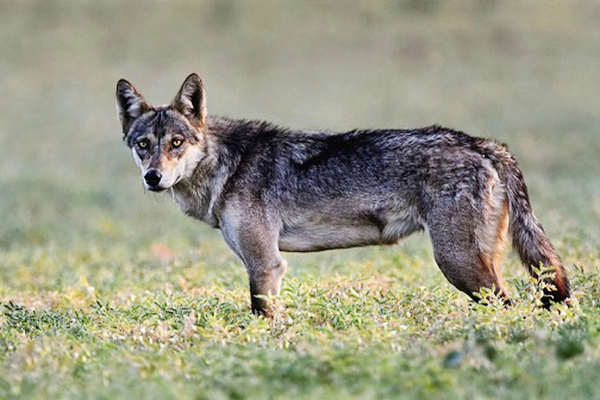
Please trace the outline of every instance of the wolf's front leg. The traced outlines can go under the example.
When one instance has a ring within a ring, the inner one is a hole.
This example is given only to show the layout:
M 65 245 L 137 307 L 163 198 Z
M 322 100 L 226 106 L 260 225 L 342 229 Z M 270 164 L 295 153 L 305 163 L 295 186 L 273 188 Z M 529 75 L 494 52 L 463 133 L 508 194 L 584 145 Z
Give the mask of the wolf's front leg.
M 279 259 L 268 262 L 260 261 L 246 263 L 246 268 L 248 272 L 250 284 L 251 300 L 252 312 L 257 315 L 262 315 L 269 318 L 272 317 L 272 312 L 266 300 L 263 296 L 275 296 L 279 294 L 283 277 L 287 268 L 287 263 L 283 258 L 279 257 Z
M 254 314 L 272 317 L 272 311 L 264 297 L 279 295 L 282 280 L 287 268 L 287 263 L 280 254 L 278 245 L 279 231 L 277 222 L 263 216 L 259 217 L 255 216 L 250 221 L 246 214 L 243 220 L 236 218 L 226 219 L 221 227 L 222 234 L 228 244 L 237 255 L 242 259 L 248 273 L 250 286 L 252 311 Z

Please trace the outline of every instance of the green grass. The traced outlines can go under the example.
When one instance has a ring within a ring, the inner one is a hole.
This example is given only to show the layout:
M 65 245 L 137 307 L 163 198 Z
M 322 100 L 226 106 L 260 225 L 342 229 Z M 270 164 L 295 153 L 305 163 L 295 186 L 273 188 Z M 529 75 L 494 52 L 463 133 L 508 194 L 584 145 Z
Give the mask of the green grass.
M 115 244 L 101 248 L 38 247 L 27 254 L 21 248 L 2 253 L 2 299 L 0 346 L 3 362 L 0 368 L 0 397 L 45 398 L 108 398 L 134 396 L 146 398 L 340 398 L 489 398 L 562 398 L 573 392 L 590 399 L 600 395 L 596 380 L 600 331 L 598 259 L 592 257 L 593 266 L 570 271 L 575 294 L 571 307 L 556 305 L 550 312 L 538 307 L 541 288 L 518 271 L 514 262 L 508 262 L 516 277 L 510 280 L 516 305 L 507 308 L 497 305 L 476 305 L 447 284 L 436 270 L 421 240 L 411 240 L 406 249 L 389 248 L 332 252 L 317 256 L 291 256 L 298 265 L 286 280 L 282 295 L 273 301 L 278 313 L 272 321 L 250 315 L 244 270 L 217 238 L 210 236 L 197 246 L 176 252 L 164 243 L 149 243 L 136 248 Z M 321 263 L 329 265 L 327 273 L 319 270 Z
M 596 2 L 405 1 L 391 2 L 240 2 L 224 0 L 193 2 L 84 2 L 31 0 L 0 3 L 0 306 L 0 398 L 45 399 L 328 398 L 551 399 L 600 398 L 600 178 L 600 144 L 599 13 Z M 182 215 L 170 198 L 143 193 L 136 168 L 121 138 L 113 102 L 114 86 L 119 77 L 129 78 L 153 103 L 168 103 L 186 75 L 195 70 L 204 78 L 210 113 L 243 118 L 264 118 L 288 126 L 342 130 L 360 127 L 407 127 L 437 123 L 507 142 L 523 169 L 535 211 L 565 263 L 573 288 L 571 307 L 557 306 L 548 311 L 537 307 L 542 285 L 530 280 L 513 253 L 507 254 L 503 267 L 515 305 L 508 307 L 476 305 L 448 284 L 435 265 L 426 235 L 416 235 L 394 247 L 375 247 L 310 254 L 285 254 L 290 267 L 273 321 L 251 316 L 245 270 L 217 233 Z

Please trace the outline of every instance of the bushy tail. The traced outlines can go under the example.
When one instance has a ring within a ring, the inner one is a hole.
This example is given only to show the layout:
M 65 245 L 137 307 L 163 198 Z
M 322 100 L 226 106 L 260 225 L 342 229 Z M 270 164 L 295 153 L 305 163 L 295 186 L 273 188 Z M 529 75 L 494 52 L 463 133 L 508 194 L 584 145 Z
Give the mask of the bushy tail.
M 503 146 L 499 146 L 494 151 L 487 154 L 493 161 L 505 186 L 509 213 L 509 232 L 511 233 L 513 246 L 531 275 L 537 278 L 535 269 L 539 269 L 541 264 L 546 267 L 554 267 L 554 278 L 547 281 L 552 286 L 545 289 L 544 304 L 549 305 L 550 301 L 559 302 L 563 301 L 569 297 L 569 283 L 560 259 L 534 214 L 529 199 L 528 190 L 525 184 L 522 173 L 512 155 Z

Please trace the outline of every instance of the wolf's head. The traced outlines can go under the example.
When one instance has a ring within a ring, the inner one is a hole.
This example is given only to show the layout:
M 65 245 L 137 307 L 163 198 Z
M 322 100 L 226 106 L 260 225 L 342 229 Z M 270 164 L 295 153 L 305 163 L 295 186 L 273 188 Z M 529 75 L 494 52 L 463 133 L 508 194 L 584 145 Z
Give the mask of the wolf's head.
M 141 170 L 143 181 L 146 189 L 158 192 L 168 189 L 191 176 L 199 163 L 207 154 L 207 145 L 205 136 L 206 116 L 206 103 L 203 85 L 199 75 L 191 74 L 185 81 L 172 103 L 167 106 L 152 107 L 129 82 L 123 79 L 119 80 L 116 91 L 116 102 L 119 118 L 123 127 L 124 141 L 132 150 L 134 160 Z

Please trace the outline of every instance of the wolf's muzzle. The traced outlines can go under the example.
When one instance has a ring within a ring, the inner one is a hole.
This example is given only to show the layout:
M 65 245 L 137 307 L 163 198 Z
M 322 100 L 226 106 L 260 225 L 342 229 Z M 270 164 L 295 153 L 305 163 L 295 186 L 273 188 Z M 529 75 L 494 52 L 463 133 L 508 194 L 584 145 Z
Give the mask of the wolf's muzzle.
M 148 186 L 152 189 L 157 187 L 161 180 L 162 176 L 162 175 L 159 171 L 155 169 L 151 169 L 144 175 L 144 179 Z

